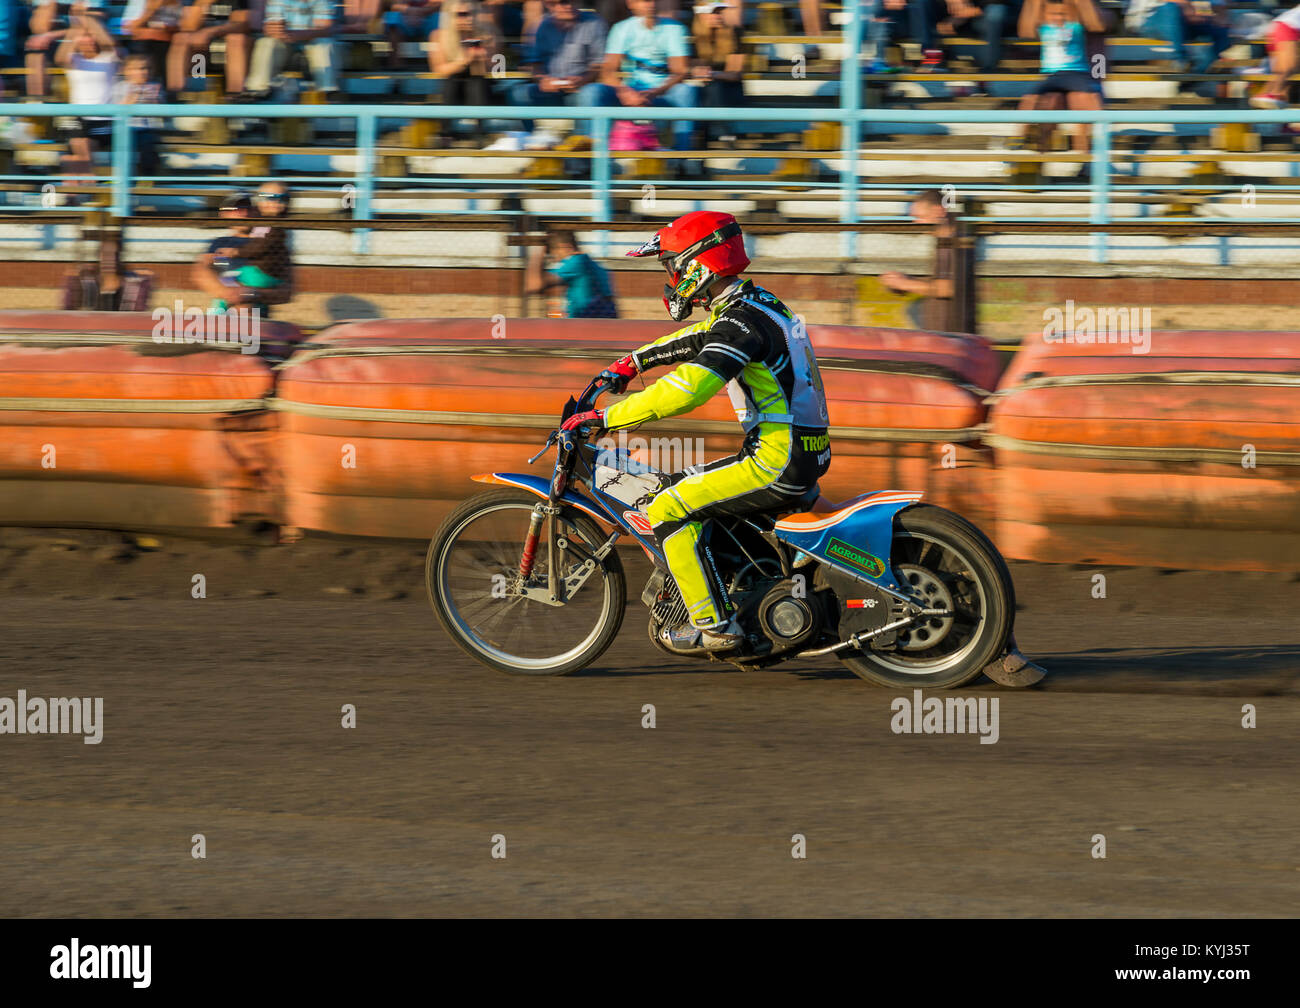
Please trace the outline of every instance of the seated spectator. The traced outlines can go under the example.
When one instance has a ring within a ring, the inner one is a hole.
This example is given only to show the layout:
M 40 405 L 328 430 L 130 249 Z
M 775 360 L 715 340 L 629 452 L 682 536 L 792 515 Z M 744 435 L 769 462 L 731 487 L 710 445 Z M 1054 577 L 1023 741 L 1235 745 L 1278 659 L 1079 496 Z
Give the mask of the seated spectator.
M 618 314 L 608 272 L 580 250 L 572 233 L 560 231 L 548 232 L 546 251 L 536 246 L 530 247 L 526 278 L 526 293 L 541 294 L 556 288 L 564 287 L 566 295 L 566 316 L 570 318 L 617 318 Z
M 181 0 L 128 0 L 121 19 L 120 34 L 125 42 L 129 53 L 146 55 L 150 64 L 150 77 L 155 80 L 161 80 L 165 78 L 167 54 L 172 38 L 180 23 L 183 10 Z
M 1255 107 L 1269 109 L 1283 108 L 1287 105 L 1291 78 L 1297 69 L 1297 44 L 1300 40 L 1300 5 L 1281 14 L 1271 22 L 1268 40 L 1269 68 L 1272 75 L 1260 93 L 1251 98 L 1250 103 Z
M 342 8 L 342 16 L 338 26 L 340 34 L 371 34 L 379 31 L 382 24 L 381 13 L 387 0 L 341 0 L 338 6 Z
M 19 58 L 20 24 L 22 9 L 19 0 L 0 0 L 0 68 L 9 68 L 17 65 Z M 4 85 L 0 83 L 0 93 L 4 92 Z
M 593 104 L 608 107 L 660 107 L 695 108 L 697 103 L 697 89 L 686 81 L 689 74 L 689 44 L 684 27 L 677 22 L 656 17 L 654 0 L 628 0 L 628 6 L 634 15 L 612 27 L 607 38 L 603 80 L 592 88 Z M 687 119 L 672 123 L 674 150 L 688 150 L 691 146 L 695 124 Z
M 135 54 L 128 57 L 123 65 L 122 78 L 113 85 L 112 104 L 122 105 L 141 104 L 158 104 L 162 102 L 162 88 L 158 82 L 150 80 L 150 67 L 148 59 L 142 54 Z M 157 118 L 133 118 L 131 122 L 132 132 L 132 143 L 136 164 L 136 173 L 147 176 L 158 175 L 159 161 L 158 148 L 163 122 Z
M 192 271 L 193 283 L 212 300 L 209 311 L 225 311 L 232 307 L 256 306 L 264 316 L 269 314 L 270 306 L 285 302 L 292 294 L 292 284 L 285 279 L 288 260 L 287 236 L 281 227 L 264 227 L 255 235 L 252 217 L 254 201 L 247 192 L 234 192 L 224 200 L 219 211 L 220 217 L 230 221 L 230 233 L 214 239 L 196 261 Z
M 384 33 L 390 45 L 389 68 L 396 70 L 402 66 L 401 48 L 404 43 L 431 40 L 439 23 L 441 0 L 394 0 L 383 16 Z
M 1044 78 L 1020 103 L 1021 110 L 1037 109 L 1041 97 L 1061 95 L 1070 110 L 1101 110 L 1104 94 L 1100 80 L 1093 76 L 1088 56 L 1087 33 L 1100 33 L 1106 29 L 1101 15 L 1092 0 L 1027 0 L 1019 18 L 1020 37 L 1039 37 L 1041 68 Z M 1089 149 L 1089 126 L 1085 123 L 1076 125 L 1074 133 L 1075 152 L 1086 154 Z M 1079 181 L 1091 180 L 1091 165 L 1084 161 L 1078 172 Z
M 698 105 L 708 108 L 739 108 L 745 105 L 743 78 L 747 55 L 740 30 L 724 21 L 724 12 L 729 9 L 728 3 L 715 1 L 695 6 L 696 15 L 692 30 L 695 46 L 695 55 L 691 61 L 693 78 L 701 83 Z M 705 143 L 717 136 L 734 133 L 734 123 L 710 122 L 704 125 Z
M 1204 74 L 1218 61 L 1221 54 L 1232 45 L 1228 27 L 1228 10 L 1222 0 L 1207 2 L 1194 0 L 1129 0 L 1125 15 L 1126 27 L 1135 34 L 1148 36 L 1170 42 L 1174 50 L 1173 59 L 1176 72 Z M 1209 41 L 1210 46 L 1193 61 L 1186 48 L 1186 42 Z
M 864 0 L 862 15 L 865 20 L 863 27 L 866 61 L 863 72 L 869 74 L 879 74 L 897 72 L 904 68 L 888 63 L 887 50 L 892 36 L 907 34 L 903 24 L 907 17 L 908 0 Z
M 108 105 L 112 103 L 113 87 L 119 64 L 118 56 L 112 39 L 99 18 L 83 15 L 74 18 L 57 51 L 55 61 L 66 69 L 70 104 L 91 105 Z M 72 171 L 90 171 L 97 144 L 111 145 L 112 119 L 96 116 L 76 118 L 66 132 L 70 152 L 64 163 Z
M 193 73 L 193 58 L 196 53 L 207 53 L 213 41 L 219 38 L 224 39 L 225 92 L 229 97 L 244 92 L 253 35 L 262 31 L 265 0 L 234 0 L 229 18 L 224 21 L 212 15 L 211 10 L 214 0 L 195 0 L 185 10 L 167 53 L 167 88 L 174 96 L 183 93 Z
M 950 37 L 959 34 L 981 38 L 985 43 L 976 56 L 977 69 L 982 73 L 995 73 L 1001 61 L 1003 38 L 1016 26 L 1022 0 L 908 0 L 908 10 L 911 33 L 925 54 L 923 65 L 926 69 L 940 69 L 943 55 L 938 43 L 939 36 Z
M 265 223 L 255 225 L 250 233 L 250 247 L 245 248 L 245 255 L 256 263 L 274 282 L 265 286 L 269 288 L 264 298 L 264 306 L 285 303 L 292 299 L 294 291 L 293 252 L 291 231 L 272 222 L 287 215 L 291 196 L 288 186 L 278 182 L 262 183 L 253 202 L 259 219 Z M 263 247 L 252 247 L 252 241 L 266 241 Z
M 511 98 L 513 104 L 533 106 L 584 105 L 596 104 L 591 86 L 596 80 L 604 61 L 607 26 L 596 13 L 578 10 L 575 0 L 546 0 L 546 13 L 538 26 L 526 58 L 532 79 L 514 86 Z M 590 135 L 590 124 L 586 124 L 578 129 Z M 525 128 L 531 131 L 534 124 L 526 121 Z
M 29 24 L 30 33 L 25 44 L 26 82 L 26 93 L 29 98 L 45 98 L 47 88 L 47 53 L 66 36 L 71 18 L 92 15 L 102 20 L 102 0 L 87 0 L 69 5 L 58 0 L 35 0 Z
M 99 259 L 65 275 L 61 304 L 61 310 L 127 311 L 148 311 L 155 277 L 152 271 L 128 269 L 122 262 L 122 239 L 120 230 L 106 232 L 100 232 Z
M 496 94 L 492 86 L 490 58 L 498 51 L 498 43 L 491 21 L 481 13 L 476 0 L 444 0 L 441 25 L 430 38 L 429 53 L 431 70 L 443 78 L 441 97 L 443 103 L 451 105 L 488 105 L 496 102 Z
M 338 59 L 333 37 L 337 32 L 334 5 L 330 0 L 268 0 L 264 17 L 264 35 L 256 40 L 252 54 L 252 64 L 247 83 L 247 91 L 238 98 L 244 101 L 261 101 L 269 98 L 273 88 L 277 90 L 284 84 L 282 74 L 292 48 L 303 47 L 316 87 L 331 97 L 338 95 Z

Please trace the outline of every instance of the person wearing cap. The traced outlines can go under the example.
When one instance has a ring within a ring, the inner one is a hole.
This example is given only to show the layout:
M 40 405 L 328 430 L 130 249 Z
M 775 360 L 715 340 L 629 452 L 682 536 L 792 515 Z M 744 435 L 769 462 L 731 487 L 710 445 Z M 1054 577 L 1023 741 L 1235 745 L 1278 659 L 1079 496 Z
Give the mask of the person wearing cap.
M 253 223 L 251 219 L 254 209 L 253 199 L 246 191 L 236 191 L 223 199 L 219 209 L 219 217 L 230 222 L 230 232 L 212 240 L 193 265 L 192 278 L 196 287 L 213 299 L 213 311 L 243 304 L 260 304 L 264 302 L 264 293 L 251 286 L 244 286 L 237 281 L 231 282 L 244 265 L 241 254 L 252 237 Z
M 729 3 L 713 1 L 694 6 L 695 16 L 692 31 L 696 53 L 692 61 L 692 77 L 701 83 L 699 105 L 708 108 L 738 108 L 745 104 L 743 77 L 747 55 L 740 30 L 725 20 L 725 14 L 730 8 Z M 706 142 L 715 133 L 731 133 L 734 128 L 733 124 L 708 122 L 704 127 Z
M 596 80 L 604 63 L 607 25 L 599 15 L 590 11 L 580 11 L 575 0 L 545 0 L 545 12 L 524 57 L 532 79 L 514 86 L 510 98 L 515 105 L 544 106 L 594 104 L 591 86 Z M 580 131 L 591 133 L 588 124 L 580 127 Z M 525 128 L 532 132 L 533 125 L 526 121 Z

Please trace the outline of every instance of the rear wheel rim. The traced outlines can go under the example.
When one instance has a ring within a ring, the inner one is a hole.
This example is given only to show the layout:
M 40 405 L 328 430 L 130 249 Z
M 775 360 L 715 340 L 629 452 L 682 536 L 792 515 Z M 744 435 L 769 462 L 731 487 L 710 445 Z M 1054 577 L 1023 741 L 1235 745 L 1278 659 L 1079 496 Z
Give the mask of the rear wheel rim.
M 525 671 L 545 671 L 574 660 L 594 645 L 604 632 L 613 599 L 613 588 L 601 565 L 563 607 L 556 607 L 510 592 L 518 582 L 518 567 L 533 506 L 527 503 L 502 502 L 467 515 L 447 537 L 437 557 L 436 574 L 439 601 L 450 624 L 473 651 L 495 661 Z M 561 569 L 561 577 L 590 557 L 597 547 L 575 526 L 561 519 L 562 535 L 570 544 Z M 546 585 L 547 557 L 544 525 L 529 584 Z
M 948 619 L 935 617 L 918 620 L 926 631 L 939 638 L 924 650 L 871 651 L 873 661 L 893 672 L 911 676 L 931 676 L 947 672 L 963 664 L 978 647 L 988 620 L 988 603 L 985 588 L 967 551 L 929 533 L 901 529 L 894 538 L 892 552 L 896 572 L 901 568 L 900 587 L 917 595 L 917 601 L 927 606 L 936 593 L 928 581 L 932 578 L 941 585 L 940 598 L 945 594 L 952 600 L 954 615 Z M 915 647 L 912 630 L 899 630 L 899 641 Z M 939 625 L 947 624 L 947 630 L 938 636 Z

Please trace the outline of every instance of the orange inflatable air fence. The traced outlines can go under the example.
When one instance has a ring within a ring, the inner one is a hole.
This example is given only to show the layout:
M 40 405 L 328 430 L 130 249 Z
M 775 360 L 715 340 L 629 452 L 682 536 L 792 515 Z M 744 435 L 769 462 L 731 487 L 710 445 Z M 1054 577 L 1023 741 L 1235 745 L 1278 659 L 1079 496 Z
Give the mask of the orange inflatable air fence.
M 267 407 L 273 388 L 272 368 L 257 356 L 198 344 L 159 344 L 153 338 L 154 319 L 149 314 L 0 312 L 0 522 L 17 525 L 76 526 L 140 529 L 189 529 L 222 527 L 243 518 L 279 521 L 272 427 L 276 414 Z M 296 338 L 295 327 L 265 323 L 273 337 Z
M 278 389 L 287 520 L 291 526 L 343 534 L 419 538 L 428 536 L 451 507 L 479 489 L 469 478 L 480 471 L 521 471 L 557 421 L 564 403 L 614 358 L 671 330 L 662 323 L 529 320 L 498 320 L 498 340 L 486 320 L 381 320 L 334 326 L 281 367 Z M 997 367 L 989 344 L 947 335 L 811 326 L 831 405 L 832 443 L 836 460 L 822 487 L 828 497 L 847 497 L 885 485 L 926 490 L 933 499 L 974 514 L 987 513 L 985 457 L 975 444 L 984 415 L 983 391 Z M 741 440 L 731 403 L 722 394 L 691 415 L 625 434 L 629 449 L 649 448 L 650 438 L 661 438 L 659 456 L 645 459 L 672 469 L 733 453 Z
M 997 542 L 1008 556 L 1045 561 L 1151 565 L 1177 569 L 1300 570 L 1300 333 L 1152 332 L 1145 354 L 1132 343 L 1049 343 L 1036 336 L 1021 352 L 1004 377 L 991 413 L 989 443 L 997 455 Z

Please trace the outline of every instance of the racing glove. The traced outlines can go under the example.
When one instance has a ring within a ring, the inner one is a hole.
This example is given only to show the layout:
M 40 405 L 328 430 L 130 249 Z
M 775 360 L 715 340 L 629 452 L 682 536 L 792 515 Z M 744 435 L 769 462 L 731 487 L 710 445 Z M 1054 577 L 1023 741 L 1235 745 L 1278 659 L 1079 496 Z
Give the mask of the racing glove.
M 614 393 L 621 394 L 626 390 L 628 384 L 639 372 L 634 356 L 630 354 L 613 363 L 608 369 L 601 372 L 599 378 L 609 382 Z
M 580 413 L 576 413 L 563 422 L 560 430 L 569 431 L 588 425 L 594 432 L 604 429 L 605 411 L 601 410 L 593 410 Z

